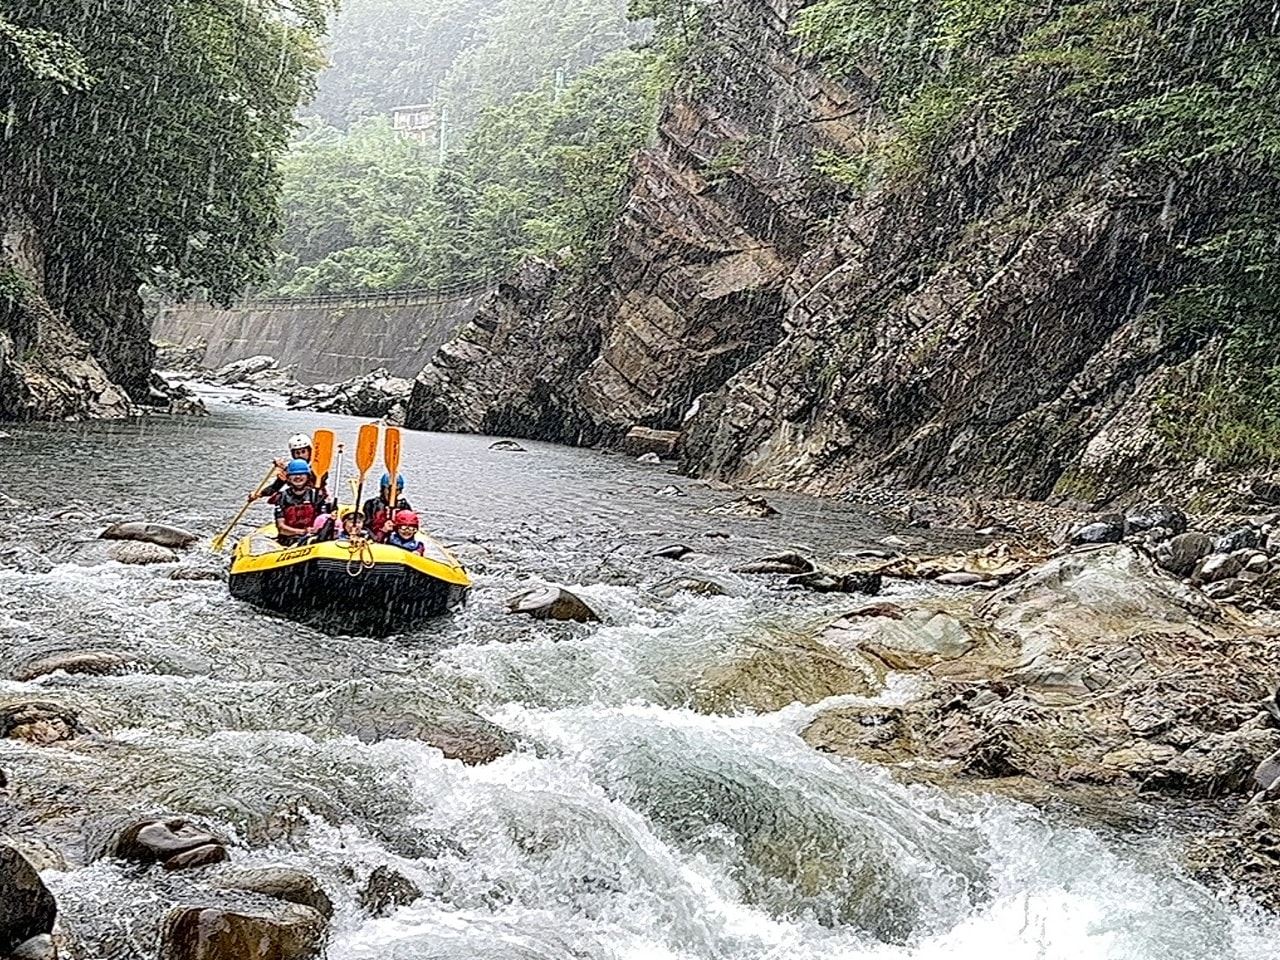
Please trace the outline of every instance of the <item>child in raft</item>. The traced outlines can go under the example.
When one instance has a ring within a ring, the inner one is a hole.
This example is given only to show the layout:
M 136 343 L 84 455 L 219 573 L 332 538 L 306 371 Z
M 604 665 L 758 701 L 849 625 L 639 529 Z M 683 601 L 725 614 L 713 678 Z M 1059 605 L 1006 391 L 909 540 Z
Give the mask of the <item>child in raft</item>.
M 388 533 L 386 543 L 424 556 L 425 546 L 417 538 L 419 523 L 417 514 L 409 510 L 401 510 L 396 512 L 393 519 L 394 528 Z
M 351 542 L 363 540 L 367 537 L 364 528 L 364 515 L 355 509 L 349 509 L 342 514 L 341 521 L 341 530 L 335 539 L 340 542 Z

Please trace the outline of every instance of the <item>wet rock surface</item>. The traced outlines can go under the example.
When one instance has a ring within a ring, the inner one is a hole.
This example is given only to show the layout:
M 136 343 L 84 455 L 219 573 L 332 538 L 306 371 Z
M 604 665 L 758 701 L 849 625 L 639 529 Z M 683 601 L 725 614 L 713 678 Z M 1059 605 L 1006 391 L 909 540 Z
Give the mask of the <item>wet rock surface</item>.
M 190 820 L 180 817 L 147 818 L 128 825 L 119 834 L 110 850 L 112 856 L 145 864 L 159 863 L 167 869 L 176 870 L 216 863 L 229 859 L 224 841 Z
M 52 933 L 57 912 L 57 905 L 53 896 L 43 883 L 36 870 L 23 855 L 0 839 L 0 956 L 9 956 L 23 943 L 39 936 Z
M 220 907 L 177 907 L 166 917 L 161 934 L 159 956 L 164 960 L 305 960 L 320 954 L 328 928 L 324 917 L 309 907 L 287 903 L 271 910 L 253 911 Z
M 513 613 L 526 614 L 538 619 L 585 622 L 597 622 L 600 618 L 582 599 L 562 587 L 554 586 L 534 588 L 510 598 L 507 602 L 508 610 Z

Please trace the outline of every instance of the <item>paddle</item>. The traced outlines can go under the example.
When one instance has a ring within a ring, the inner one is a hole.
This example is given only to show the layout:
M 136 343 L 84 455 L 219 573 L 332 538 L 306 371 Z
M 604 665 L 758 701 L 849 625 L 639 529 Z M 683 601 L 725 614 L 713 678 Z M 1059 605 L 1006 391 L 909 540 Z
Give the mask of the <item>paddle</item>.
M 362 509 L 362 495 L 365 476 L 373 464 L 377 454 L 378 438 L 378 428 L 376 424 L 365 424 L 360 427 L 357 440 L 356 461 L 356 466 L 359 472 L 359 480 L 356 488 L 355 509 Z M 372 523 L 373 518 L 367 518 L 368 522 Z
M 313 432 L 313 448 L 311 462 L 312 471 L 316 478 L 317 486 L 322 485 L 326 474 L 329 472 L 335 445 L 335 436 L 333 430 L 321 429 Z
M 388 426 L 385 430 L 384 451 L 384 461 L 387 473 L 391 481 L 390 499 L 388 505 L 388 514 L 393 520 L 399 498 L 399 488 L 397 482 L 399 465 L 401 457 L 400 432 L 397 427 Z
M 252 504 L 253 500 L 247 500 L 240 510 L 223 531 L 214 538 L 211 547 L 214 552 L 220 552 L 227 538 L 242 518 Z M 275 475 L 278 468 L 273 463 L 255 489 L 255 498 Z

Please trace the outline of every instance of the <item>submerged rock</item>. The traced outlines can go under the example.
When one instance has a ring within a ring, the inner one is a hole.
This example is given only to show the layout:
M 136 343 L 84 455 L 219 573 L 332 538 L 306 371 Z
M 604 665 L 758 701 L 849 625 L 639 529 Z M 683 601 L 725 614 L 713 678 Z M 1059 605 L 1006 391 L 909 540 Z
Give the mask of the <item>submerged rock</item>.
M 0 706 L 0 738 L 18 739 L 36 744 L 45 745 L 70 740 L 87 731 L 79 722 L 78 715 L 74 710 L 52 702 L 42 701 L 25 701 Z
M 149 542 L 126 540 L 115 541 L 105 540 L 77 543 L 70 554 L 71 561 L 83 566 L 94 566 L 113 561 L 128 565 L 147 565 L 177 562 L 179 558 L 171 549 Z
M 709 508 L 705 511 L 710 514 L 727 515 L 755 519 L 761 519 L 778 515 L 779 511 L 774 508 L 761 496 L 749 494 Z
M 218 877 L 214 883 L 218 887 L 248 891 L 311 908 L 328 920 L 332 917 L 334 910 L 332 901 L 314 877 L 300 870 L 284 867 L 235 871 Z
M 368 879 L 358 892 L 357 899 L 362 908 L 375 917 L 387 916 L 396 908 L 410 904 L 422 897 L 423 893 L 418 886 L 388 866 L 380 865 L 373 870 Z
M 730 572 L 749 574 L 801 574 L 815 571 L 816 567 L 811 560 L 795 552 L 786 552 L 757 558 L 732 567 Z
M 57 912 L 57 904 L 52 894 L 45 886 L 35 868 L 13 847 L 0 842 L 0 956 L 9 956 L 22 944 L 36 937 L 52 933 Z
M 800 586 L 808 590 L 821 593 L 841 592 L 846 593 L 863 593 L 872 594 L 880 592 L 882 580 L 880 573 L 868 571 L 856 571 L 844 573 L 834 573 L 823 571 L 813 571 L 792 576 L 787 580 L 788 584 Z
M 70 674 L 111 675 L 125 672 L 132 660 L 113 653 L 101 651 L 79 651 L 48 655 L 25 663 L 14 669 L 11 675 L 15 680 L 26 682 L 59 671 Z
M 501 439 L 490 444 L 488 449 L 496 451 L 509 452 L 527 452 L 526 448 L 514 440 L 506 439 Z

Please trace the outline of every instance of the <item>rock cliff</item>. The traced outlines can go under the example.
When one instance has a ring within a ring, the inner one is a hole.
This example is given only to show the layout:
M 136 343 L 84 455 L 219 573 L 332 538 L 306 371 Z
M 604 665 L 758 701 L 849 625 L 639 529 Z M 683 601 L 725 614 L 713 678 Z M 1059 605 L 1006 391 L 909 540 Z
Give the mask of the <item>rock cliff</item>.
M 660 120 L 656 146 L 637 159 L 609 255 L 593 277 L 558 296 L 507 299 L 442 352 L 419 379 L 409 423 L 439 429 L 494 431 L 569 442 L 614 442 L 632 425 L 684 431 L 684 462 L 695 474 L 738 482 L 835 494 L 868 482 L 1046 498 L 1055 492 L 1103 502 L 1180 465 L 1152 422 L 1158 399 L 1185 379 L 1193 354 L 1158 327 L 1143 307 L 1179 282 L 1174 203 L 1127 173 L 1117 146 L 1056 137 L 1052 110 L 1011 137 L 972 130 L 951 138 L 912 182 L 843 187 L 819 172 L 830 154 L 849 155 L 886 123 L 862 73 L 833 80 L 832 69 L 801 57 L 790 29 L 803 3 L 730 1 L 720 4 Z
M 126 417 L 137 412 L 125 384 L 133 387 L 146 399 L 150 381 L 150 345 L 143 327 L 139 342 L 137 325 L 125 322 L 132 314 L 127 303 L 112 304 L 108 298 L 86 292 L 64 313 L 55 309 L 45 294 L 46 260 L 37 230 L 19 215 L 11 213 L 3 218 L 3 249 L 0 253 L 0 420 L 34 420 Z M 134 301 L 137 319 L 141 317 L 141 305 L 134 291 L 120 299 Z M 82 321 L 76 329 L 66 317 Z M 90 348 L 90 338 L 97 343 L 97 349 Z

